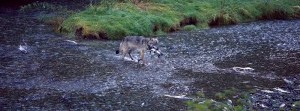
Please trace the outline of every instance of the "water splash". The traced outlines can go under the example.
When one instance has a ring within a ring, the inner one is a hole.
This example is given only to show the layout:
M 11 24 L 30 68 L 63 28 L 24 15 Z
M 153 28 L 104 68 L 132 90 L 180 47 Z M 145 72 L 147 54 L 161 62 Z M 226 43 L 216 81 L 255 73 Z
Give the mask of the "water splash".
M 169 95 L 168 94 L 164 95 L 164 96 L 172 98 L 181 99 L 193 99 L 185 96 L 187 95 L 177 95 L 179 96 L 173 95 Z
M 75 41 L 71 40 L 66 40 L 64 41 L 68 42 L 75 44 L 79 44 Z
M 25 43 L 23 39 L 22 44 L 19 45 L 18 49 L 22 52 L 27 53 L 29 48 L 26 42 Z
M 232 68 L 235 72 L 244 73 L 248 73 L 254 71 L 254 69 L 250 67 L 234 67 Z

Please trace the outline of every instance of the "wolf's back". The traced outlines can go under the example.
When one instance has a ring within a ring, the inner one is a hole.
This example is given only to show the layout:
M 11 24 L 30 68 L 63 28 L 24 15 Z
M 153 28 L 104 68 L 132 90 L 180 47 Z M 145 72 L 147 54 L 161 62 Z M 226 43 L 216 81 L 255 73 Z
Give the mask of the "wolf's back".
M 126 51 L 130 51 L 130 52 L 135 50 L 138 49 L 146 50 L 147 48 L 147 41 L 149 40 L 141 36 L 128 36 L 124 38 L 120 44 L 119 48 L 120 49 L 116 50 L 116 54 L 123 53 L 129 53 L 127 52 L 123 52 Z

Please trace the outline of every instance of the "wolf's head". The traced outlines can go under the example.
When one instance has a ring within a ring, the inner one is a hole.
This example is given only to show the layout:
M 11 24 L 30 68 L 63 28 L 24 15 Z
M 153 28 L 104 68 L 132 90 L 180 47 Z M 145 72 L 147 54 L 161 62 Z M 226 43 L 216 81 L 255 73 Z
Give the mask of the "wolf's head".
M 148 50 L 150 50 L 150 54 L 152 52 L 158 56 L 159 57 L 163 55 L 163 53 L 159 50 L 158 46 L 158 42 L 159 42 L 157 38 L 150 38 L 147 45 L 148 45 Z
M 158 39 L 156 38 L 147 38 L 147 42 L 148 50 L 151 50 L 153 46 L 154 47 L 157 47 L 158 43 Z
M 153 46 L 154 46 L 158 45 L 158 41 L 159 42 L 157 38 L 150 38 L 148 42 L 148 45 Z

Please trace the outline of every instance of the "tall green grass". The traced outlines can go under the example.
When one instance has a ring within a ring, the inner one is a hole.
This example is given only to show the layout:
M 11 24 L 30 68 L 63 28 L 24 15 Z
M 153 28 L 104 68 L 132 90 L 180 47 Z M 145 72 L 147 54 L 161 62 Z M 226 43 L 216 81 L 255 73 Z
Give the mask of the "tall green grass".
M 300 0 L 140 0 L 143 2 L 133 3 L 131 2 L 135 0 L 114 0 L 113 4 L 108 1 L 105 2 L 100 5 L 91 5 L 85 10 L 69 17 L 63 22 L 60 28 L 60 32 L 69 34 L 73 36 L 78 28 L 83 28 L 81 37 L 86 38 L 92 37 L 97 38 L 120 39 L 128 35 L 137 35 L 152 36 L 179 30 L 183 30 L 186 25 L 193 25 L 198 28 L 202 28 L 223 25 L 235 24 L 239 23 L 265 19 L 287 19 L 299 17 L 299 9 L 296 8 L 300 5 Z

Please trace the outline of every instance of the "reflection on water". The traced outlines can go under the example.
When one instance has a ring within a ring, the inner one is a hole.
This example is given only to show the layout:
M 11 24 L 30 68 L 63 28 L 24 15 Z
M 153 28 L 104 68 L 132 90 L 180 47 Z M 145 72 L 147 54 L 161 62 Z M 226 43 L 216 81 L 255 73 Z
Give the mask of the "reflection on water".
M 250 23 L 191 32 L 183 32 L 173 33 L 161 38 L 160 48 L 165 54 L 161 59 L 149 55 L 145 56 L 150 65 L 144 66 L 132 61 L 122 61 L 120 56 L 114 54 L 120 41 L 87 41 L 69 40 L 65 37 L 52 33 L 50 28 L 27 15 L 9 14 L 1 14 L 0 19 L 0 46 L 0 95 L 0 103 L 1 109 L 22 110 L 61 110 L 68 109 L 83 110 L 87 109 L 92 110 L 187 110 L 183 101 L 187 100 L 173 97 L 183 97 L 190 98 L 199 91 L 202 91 L 212 98 L 216 92 L 233 87 L 243 90 L 257 90 L 257 93 L 253 94 L 254 101 L 275 109 L 280 107 L 273 104 L 260 101 L 261 98 L 266 98 L 266 91 L 273 91 L 270 101 L 274 100 L 284 103 L 286 108 L 291 107 L 292 102 L 300 100 L 298 96 L 300 87 L 298 82 L 300 71 L 300 44 L 300 24 L 300 20 L 284 21 L 274 21 Z M 291 92 L 287 93 L 280 92 L 277 88 Z M 292 81 L 292 85 L 284 81 Z M 138 53 L 132 55 L 138 57 Z M 261 108 L 261 104 L 255 107 Z

